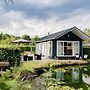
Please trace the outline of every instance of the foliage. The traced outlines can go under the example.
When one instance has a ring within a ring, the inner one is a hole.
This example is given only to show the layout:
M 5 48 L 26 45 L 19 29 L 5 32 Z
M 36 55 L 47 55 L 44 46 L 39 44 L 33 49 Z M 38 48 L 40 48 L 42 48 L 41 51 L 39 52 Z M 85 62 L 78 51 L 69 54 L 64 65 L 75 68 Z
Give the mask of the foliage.
M 14 64 L 18 65 L 19 64 L 20 56 L 20 50 L 14 47 L 3 47 L 1 48 L 0 46 L 0 61 L 5 61 L 9 62 L 11 66 L 16 65 Z
M 21 37 L 19 35 L 19 37 L 12 35 L 0 33 L 0 44 L 8 44 L 12 44 L 12 41 L 22 38 L 27 40 L 31 40 L 33 42 L 31 43 L 35 43 L 38 39 L 39 41 L 39 37 L 37 36 L 35 36 L 31 38 L 29 35 L 25 34 Z M 7 42 L 8 39 L 8 43 Z M 5 43 L 3 43 L 3 42 L 4 42 Z
M 31 38 L 31 40 L 33 44 L 34 46 L 36 42 L 37 41 L 39 40 L 39 37 L 37 36 L 33 36 L 35 37 Z
M 24 81 L 20 79 L 19 79 L 21 71 L 23 71 L 19 68 L 21 67 L 11 67 L 11 68 L 6 70 L 6 72 L 2 73 L 0 73 L 1 74 L 0 81 L 0 90 L 31 90 L 31 81 L 27 80 L 24 80 Z
M 22 36 L 22 38 L 27 40 L 31 40 L 30 36 L 25 34 L 25 35 Z
M 87 27 L 84 31 L 86 34 L 90 36 L 90 29 L 88 28 Z
M 6 72 L 2 73 L 1 72 L 0 83 L 0 90 L 76 90 L 71 86 L 72 87 L 63 84 L 62 86 L 61 83 L 58 79 L 53 77 L 53 73 L 57 72 L 55 71 L 60 71 L 65 72 L 65 70 L 60 68 L 60 70 L 58 69 L 54 70 L 52 67 L 52 65 L 48 64 L 49 69 L 48 70 L 44 69 L 45 73 L 36 78 L 31 80 L 27 79 L 28 80 L 24 79 L 20 79 L 21 72 L 23 72 L 27 74 L 25 75 L 29 75 L 26 73 L 34 71 L 33 71 L 35 66 L 37 66 L 37 63 L 34 62 L 32 66 L 32 63 L 27 64 L 29 65 L 30 64 L 32 68 L 28 67 L 29 68 L 25 70 L 23 66 L 23 68 L 22 70 L 22 66 L 18 67 L 11 67 L 9 71 L 7 68 Z M 90 90 L 88 89 L 78 88 L 77 90 Z M 83 87 L 85 86 L 83 83 Z
M 8 45 L 6 44 L 11 45 L 13 40 L 17 39 L 18 37 L 12 35 L 6 34 L 1 33 L 0 36 L 0 44 L 6 45 L 4 44 Z
M 21 51 L 21 52 L 30 51 L 34 53 L 35 53 L 35 46 L 29 45 L 19 45 L 19 47 Z
M 88 28 L 87 27 L 84 31 L 84 33 L 86 33 L 89 37 L 90 35 L 90 29 Z M 84 43 L 90 43 L 90 41 L 84 41 Z
M 0 89 L 1 90 L 20 90 L 21 81 L 20 83 L 18 80 L 20 72 L 20 69 L 17 67 L 11 67 L 9 71 L 8 68 L 5 73 L 1 73 L 0 82 L 0 86 L 1 84 Z M 18 83 L 19 83 L 19 84 L 18 85 Z
M 19 47 L 21 51 L 24 51 L 22 52 L 26 51 L 30 51 L 34 53 L 35 53 L 35 44 L 38 39 L 39 41 L 39 37 L 37 36 L 35 36 L 31 38 L 29 37 L 31 36 L 27 35 L 26 34 L 21 37 L 19 37 L 12 35 L 0 33 L 0 47 L 4 46 L 7 47 L 9 46 L 14 47 Z M 30 45 L 22 44 L 17 45 L 17 44 L 12 43 L 12 41 L 14 41 L 18 39 L 20 39 L 21 38 L 28 40 L 32 40 L 31 41 Z
M 35 85 L 33 86 L 40 88 L 35 90 L 75 90 L 73 88 L 65 85 L 61 85 L 61 82 L 57 79 L 53 77 L 53 73 L 55 73 L 54 69 L 51 68 L 50 64 L 48 64 L 49 70 L 45 70 L 45 73 L 40 76 L 40 78 L 39 78 L 35 81 L 33 82 L 37 82 L 36 85 L 39 84 L 37 85 L 39 86 L 35 86 Z

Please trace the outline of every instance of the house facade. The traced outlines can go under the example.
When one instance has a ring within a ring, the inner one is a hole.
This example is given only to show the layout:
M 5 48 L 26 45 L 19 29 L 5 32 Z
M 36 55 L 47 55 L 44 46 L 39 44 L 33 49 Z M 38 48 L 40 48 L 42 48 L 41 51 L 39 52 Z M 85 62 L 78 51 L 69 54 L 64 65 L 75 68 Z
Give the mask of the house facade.
M 54 58 L 52 59 L 56 58 L 54 59 L 59 58 L 57 59 L 66 58 L 74 58 L 76 54 L 77 55 L 78 55 L 82 57 L 83 57 L 83 49 L 82 42 L 86 40 L 90 40 L 90 37 L 76 27 L 73 27 L 62 31 L 51 34 L 41 38 L 36 44 L 36 54 L 41 54 L 41 55 L 46 57 L 49 58 Z

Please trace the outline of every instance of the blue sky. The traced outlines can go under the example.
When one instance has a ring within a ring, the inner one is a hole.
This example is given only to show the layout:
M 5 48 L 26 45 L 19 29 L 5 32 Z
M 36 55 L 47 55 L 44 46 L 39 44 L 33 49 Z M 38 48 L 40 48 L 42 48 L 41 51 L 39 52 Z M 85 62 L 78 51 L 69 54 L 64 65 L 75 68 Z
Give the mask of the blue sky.
M 27 34 L 31 36 L 36 36 L 34 35 L 42 36 L 46 35 L 49 33 L 47 32 L 52 33 L 68 28 L 75 26 L 76 26 L 82 30 L 84 30 L 86 28 L 90 28 L 90 0 L 14 0 L 14 2 L 13 4 L 9 2 L 7 6 L 3 1 L 0 1 L 0 32 L 12 34 L 16 35 L 21 36 L 25 34 Z

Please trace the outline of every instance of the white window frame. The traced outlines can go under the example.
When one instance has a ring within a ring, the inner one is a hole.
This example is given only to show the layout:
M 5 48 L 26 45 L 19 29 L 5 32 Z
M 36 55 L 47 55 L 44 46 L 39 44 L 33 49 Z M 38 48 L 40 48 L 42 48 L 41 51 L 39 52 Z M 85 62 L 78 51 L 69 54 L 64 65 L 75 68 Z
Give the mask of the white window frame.
M 64 42 L 63 45 L 63 55 L 59 55 L 58 50 L 58 46 L 59 48 L 58 43 L 60 42 L 60 43 L 64 41 L 58 41 L 57 42 L 57 56 L 64 56 Z
M 53 45 L 53 42 L 52 41 L 48 41 L 51 43 L 49 49 L 50 50 L 51 50 L 50 52 L 49 50 L 49 56 L 52 56 L 52 50 L 53 48 L 52 49 Z M 51 48 L 51 49 L 50 49 L 50 48 Z
M 39 43 L 37 43 L 36 46 L 36 54 L 39 54 Z
M 74 45 L 76 45 L 74 43 L 77 42 L 78 44 L 78 54 L 80 54 L 80 42 L 78 41 L 74 41 L 73 43 L 73 54 L 75 57 L 76 53 L 75 55 Z
M 74 49 L 74 42 L 78 42 L 78 54 L 80 54 L 80 42 L 78 41 L 57 41 L 57 56 L 75 56 Z M 72 51 L 73 49 L 72 55 L 64 55 L 64 42 L 72 42 Z M 58 46 L 59 48 L 58 44 L 59 42 L 63 42 L 63 55 L 59 55 L 58 52 Z
M 53 42 L 51 41 L 47 41 L 47 46 L 46 44 L 47 52 L 47 56 L 52 56 L 52 52 L 53 46 L 52 48 Z

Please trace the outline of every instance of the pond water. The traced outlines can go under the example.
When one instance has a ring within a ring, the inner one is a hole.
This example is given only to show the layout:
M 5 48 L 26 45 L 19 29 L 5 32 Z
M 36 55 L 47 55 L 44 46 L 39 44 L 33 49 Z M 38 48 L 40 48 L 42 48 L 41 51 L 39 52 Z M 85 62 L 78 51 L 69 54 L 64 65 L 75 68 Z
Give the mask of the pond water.
M 58 80 L 59 84 L 57 85 L 65 87 L 67 86 L 74 89 L 75 90 L 90 90 L 90 65 L 87 65 L 83 66 L 72 66 L 60 67 L 56 69 L 49 68 L 51 69 L 47 72 L 46 70 L 46 73 L 45 73 L 41 75 L 45 75 L 37 78 L 37 80 L 36 78 L 33 84 L 33 88 L 35 88 L 31 90 L 72 90 L 70 89 L 59 89 L 61 88 L 57 89 L 47 89 L 45 88 L 49 86 L 48 83 L 50 84 L 51 83 L 51 87 L 52 85 L 52 83 L 50 81 L 52 78 L 52 82 L 54 80 L 56 80 L 56 83 Z M 45 83 L 46 81 L 47 83 L 47 84 Z
M 60 81 L 61 83 L 61 85 L 67 85 L 76 89 L 81 88 L 83 88 L 83 90 L 90 90 L 90 65 L 85 65 L 87 66 L 80 66 L 70 67 L 72 66 L 68 67 L 64 67 L 60 68 L 54 70 L 52 77 L 53 77 Z

